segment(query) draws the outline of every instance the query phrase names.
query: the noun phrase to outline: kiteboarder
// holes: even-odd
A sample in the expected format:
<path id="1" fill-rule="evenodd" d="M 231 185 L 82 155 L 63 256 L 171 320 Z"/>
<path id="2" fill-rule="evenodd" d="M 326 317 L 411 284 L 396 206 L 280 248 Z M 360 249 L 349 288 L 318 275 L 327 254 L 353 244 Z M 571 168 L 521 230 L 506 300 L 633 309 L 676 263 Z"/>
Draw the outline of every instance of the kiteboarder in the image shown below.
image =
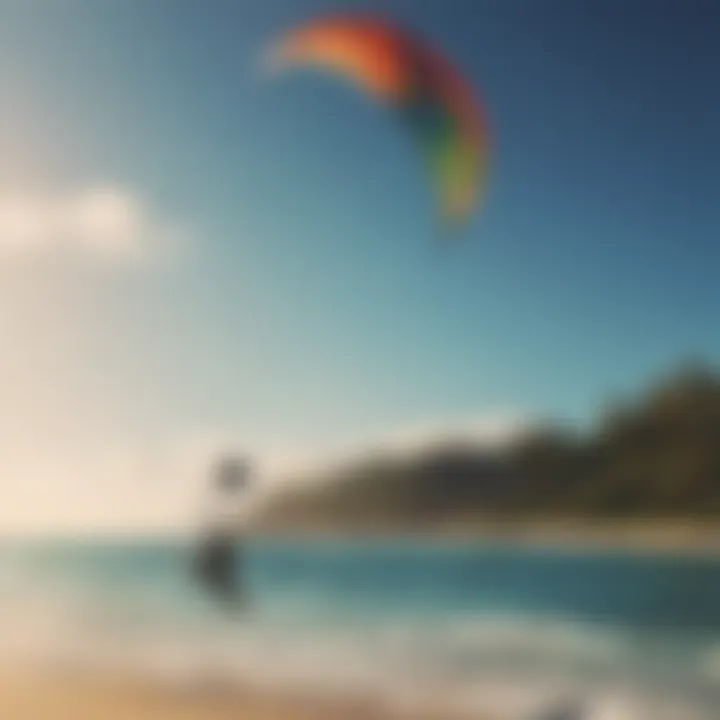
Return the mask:
<path id="1" fill-rule="evenodd" d="M 244 459 L 224 458 L 217 465 L 212 482 L 210 499 L 211 503 L 194 560 L 194 575 L 204 589 L 213 597 L 227 607 L 236 607 L 246 602 L 245 589 L 241 577 L 242 543 L 247 517 L 247 495 L 250 471 L 249 465 Z"/>

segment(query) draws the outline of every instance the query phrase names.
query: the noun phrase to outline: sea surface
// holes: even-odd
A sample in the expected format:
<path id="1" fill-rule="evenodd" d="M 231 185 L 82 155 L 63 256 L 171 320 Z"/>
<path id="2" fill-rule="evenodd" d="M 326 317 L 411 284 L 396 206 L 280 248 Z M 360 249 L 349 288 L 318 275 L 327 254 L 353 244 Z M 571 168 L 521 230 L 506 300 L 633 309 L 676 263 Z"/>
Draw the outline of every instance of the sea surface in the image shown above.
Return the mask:
<path id="1" fill-rule="evenodd" d="M 248 544 L 244 568 L 250 604 L 245 615 L 228 616 L 196 587 L 190 575 L 191 545 L 186 541 L 63 541 L 5 544 L 0 551 L 0 661 L 134 672 L 184 684 L 218 676 L 230 681 L 368 698 L 401 710 L 435 707 L 474 718 L 487 711 L 501 720 L 540 717 L 540 711 L 566 699 L 586 704 L 590 720 L 718 720 L 720 716 L 720 556 L 541 549 L 482 543 L 395 541 L 253 541 Z"/>

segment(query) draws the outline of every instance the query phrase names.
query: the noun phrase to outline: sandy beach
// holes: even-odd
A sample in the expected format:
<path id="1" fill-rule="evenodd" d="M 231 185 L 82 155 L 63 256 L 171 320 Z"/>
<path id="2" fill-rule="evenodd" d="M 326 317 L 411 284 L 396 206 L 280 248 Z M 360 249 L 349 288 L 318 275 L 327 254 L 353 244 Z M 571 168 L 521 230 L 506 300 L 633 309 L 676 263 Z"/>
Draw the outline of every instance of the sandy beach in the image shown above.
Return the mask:
<path id="1" fill-rule="evenodd" d="M 70 678 L 32 674 L 5 673 L 0 679 L 0 717 L 4 720 L 162 720 L 169 718 L 180 720 L 285 720 L 362 720 L 397 720 L 399 716 L 359 703 L 326 701 L 273 694 L 245 688 L 181 688 L 123 678 L 111 679 Z"/>

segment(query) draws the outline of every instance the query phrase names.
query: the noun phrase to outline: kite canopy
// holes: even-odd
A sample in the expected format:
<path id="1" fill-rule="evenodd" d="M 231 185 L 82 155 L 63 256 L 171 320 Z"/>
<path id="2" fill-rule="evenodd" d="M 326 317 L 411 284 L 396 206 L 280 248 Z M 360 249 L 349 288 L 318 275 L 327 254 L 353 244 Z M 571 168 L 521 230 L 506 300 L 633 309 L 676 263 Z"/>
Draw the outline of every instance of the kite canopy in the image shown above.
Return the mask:
<path id="1" fill-rule="evenodd" d="M 483 115 L 470 86 L 443 57 L 425 44 L 385 20 L 360 16 L 336 16 L 315 21 L 288 32 L 272 50 L 272 62 L 278 68 L 309 66 L 324 68 L 345 75 L 366 91 L 395 109 L 406 121 L 428 162 L 443 218 L 452 225 L 467 221 L 478 205 L 485 186 L 488 156 L 488 135 Z"/>

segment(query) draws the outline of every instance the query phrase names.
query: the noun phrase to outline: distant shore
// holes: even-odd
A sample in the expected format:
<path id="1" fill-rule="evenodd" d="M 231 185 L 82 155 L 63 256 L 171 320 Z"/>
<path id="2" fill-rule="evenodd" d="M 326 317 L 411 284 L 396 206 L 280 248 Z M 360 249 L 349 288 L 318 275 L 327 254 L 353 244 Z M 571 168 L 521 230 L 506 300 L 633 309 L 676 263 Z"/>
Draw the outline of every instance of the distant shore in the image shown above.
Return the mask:
<path id="1" fill-rule="evenodd" d="M 298 539 L 414 539 L 429 541 L 451 541 L 496 544 L 510 544 L 525 547 L 542 547 L 575 550 L 621 550 L 636 551 L 720 553 L 720 518 L 716 521 L 685 519 L 621 520 L 598 520 L 571 518 L 540 519 L 536 518 L 510 519 L 489 518 L 481 521 L 464 522 L 456 520 L 404 526 L 392 522 L 341 527 L 328 523 L 292 523 L 259 528 L 262 537 Z"/>

